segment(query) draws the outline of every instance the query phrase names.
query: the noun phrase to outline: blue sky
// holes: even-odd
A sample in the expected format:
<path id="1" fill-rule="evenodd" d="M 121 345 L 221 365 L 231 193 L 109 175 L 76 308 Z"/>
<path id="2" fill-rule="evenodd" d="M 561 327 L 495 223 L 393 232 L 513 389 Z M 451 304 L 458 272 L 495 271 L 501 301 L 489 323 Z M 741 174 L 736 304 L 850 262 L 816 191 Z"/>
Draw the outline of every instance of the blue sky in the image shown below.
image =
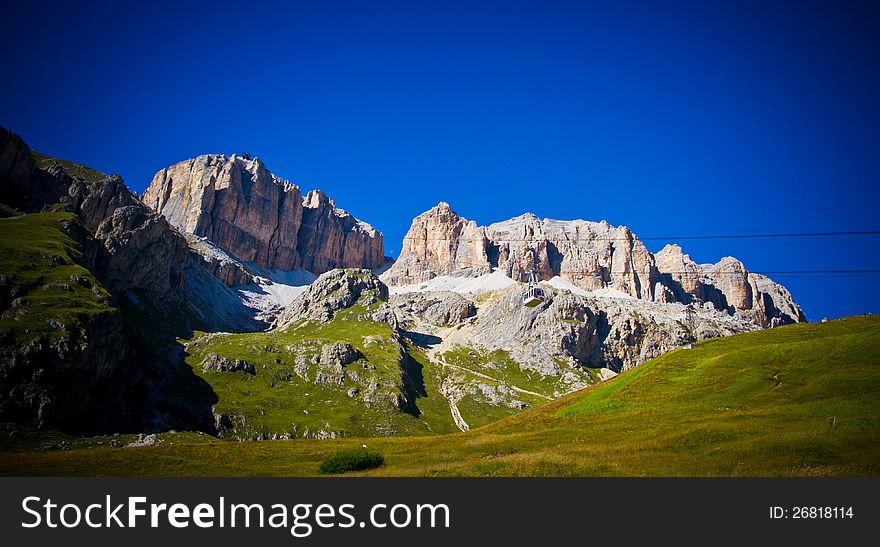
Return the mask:
<path id="1" fill-rule="evenodd" d="M 0 124 L 22 135 L 35 150 L 121 174 L 132 189 L 142 192 L 157 169 L 203 153 L 249 153 L 260 156 L 272 171 L 309 189 L 321 187 L 342 207 L 385 232 L 387 253 L 395 256 L 412 218 L 442 200 L 483 225 L 531 211 L 541 217 L 598 220 L 627 225 L 644 237 L 779 232 L 879 229 L 880 149 L 880 2 L 331 2 L 252 3 L 128 3 L 46 2 L 5 11 L 0 23 L 4 83 L 0 88 Z M 679 241 L 699 263 L 734 255 L 754 271 L 880 268 L 880 238 L 874 235 L 830 238 Z M 811 319 L 880 311 L 879 276 L 822 276 L 775 276 L 792 291 Z M 657 252 L 664 242 L 649 241 L 649 249 Z"/>

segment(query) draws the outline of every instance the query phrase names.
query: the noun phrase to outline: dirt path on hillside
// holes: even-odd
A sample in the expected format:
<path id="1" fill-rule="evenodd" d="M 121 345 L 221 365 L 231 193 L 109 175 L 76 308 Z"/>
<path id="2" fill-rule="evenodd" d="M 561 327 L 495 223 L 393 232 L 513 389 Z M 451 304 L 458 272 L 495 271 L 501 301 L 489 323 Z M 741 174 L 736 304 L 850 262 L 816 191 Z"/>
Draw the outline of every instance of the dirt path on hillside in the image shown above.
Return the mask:
<path id="1" fill-rule="evenodd" d="M 425 348 L 425 353 L 431 361 L 439 364 L 445 368 L 457 369 L 497 383 L 506 385 L 515 391 L 534 396 L 547 400 L 551 400 L 552 398 L 542 394 L 521 388 L 511 384 L 511 383 L 471 369 L 457 365 L 449 364 L 440 356 L 444 353 L 451 350 L 453 346 L 450 342 L 449 334 L 455 328 L 446 328 L 442 329 L 438 329 L 434 335 L 441 339 L 441 343 Z"/>
<path id="2" fill-rule="evenodd" d="M 457 399 L 452 391 L 444 388 L 440 388 L 448 402 L 453 420 L 458 428 L 462 431 L 469 431 L 469 426 L 461 415 L 457 405 Z"/>
<path id="3" fill-rule="evenodd" d="M 440 366 L 442 371 L 448 366 L 443 360 L 438 357 L 440 353 L 446 350 L 448 334 L 452 329 L 448 328 L 438 329 L 434 336 L 440 340 L 439 344 L 427 344 L 423 346 L 426 357 L 433 363 Z M 448 385 L 444 374 L 444 381 L 440 388 L 441 392 L 446 399 L 450 408 L 450 411 L 455 424 L 462 431 L 469 431 L 469 426 L 463 418 L 457 405 L 459 399 L 456 395 L 455 391 L 452 386 Z"/>
<path id="4" fill-rule="evenodd" d="M 506 385 L 511 389 L 518 392 L 538 397 L 547 400 L 552 400 L 552 398 L 542 394 L 518 387 L 506 381 L 501 380 L 485 374 L 480 373 L 468 368 L 447 363 L 441 359 L 436 359 L 436 362 L 442 363 L 442 366 L 463 371 L 484 379 L 490 380 L 497 383 Z"/>
<path id="5" fill-rule="evenodd" d="M 454 328 L 442 328 L 435 331 L 432 336 L 440 340 L 438 343 L 421 345 L 427 358 L 433 363 L 440 366 L 442 370 L 455 369 L 492 382 L 505 385 L 514 391 L 547 400 L 551 400 L 552 398 L 542 394 L 512 385 L 511 383 L 465 367 L 448 363 L 440 356 L 444 353 L 451 350 L 453 346 L 449 341 L 449 334 Z M 458 395 L 452 386 L 443 385 L 440 390 L 448 402 L 453 419 L 457 427 L 463 431 L 469 430 L 469 426 L 460 413 L 457 403 L 459 399 Z"/>

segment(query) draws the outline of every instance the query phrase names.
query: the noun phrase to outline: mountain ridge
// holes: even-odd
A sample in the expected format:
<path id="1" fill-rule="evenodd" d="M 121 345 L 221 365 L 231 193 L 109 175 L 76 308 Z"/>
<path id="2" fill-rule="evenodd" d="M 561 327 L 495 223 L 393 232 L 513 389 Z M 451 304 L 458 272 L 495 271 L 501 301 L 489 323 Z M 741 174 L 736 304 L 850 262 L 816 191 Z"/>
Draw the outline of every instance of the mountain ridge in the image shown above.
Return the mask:
<path id="1" fill-rule="evenodd" d="M 386 456 L 386 465 L 357 475 L 392 476 L 804 476 L 876 476 L 880 468 L 878 405 L 880 388 L 875 347 L 880 338 L 880 316 L 852 316 L 824 323 L 800 324 L 699 343 L 694 349 L 671 352 L 602 384 L 541 404 L 491 424 L 465 432 L 430 437 L 386 438 L 381 437 L 263 443 L 206 442 L 202 439 L 181 439 L 165 433 L 154 446 L 136 450 L 87 447 L 66 451 L 0 452 L 0 470 L 7 475 L 130 475 L 173 476 L 260 475 L 275 476 L 314 475 L 323 460 L 342 450 L 358 449 L 364 444 Z M 843 360 L 848 366 L 828 366 Z"/>
<path id="2" fill-rule="evenodd" d="M 749 272 L 739 260 L 727 256 L 708 269 L 698 265 L 677 245 L 671 244 L 653 255 L 627 226 L 611 226 L 603 221 L 541 219 L 530 213 L 482 227 L 454 212 L 446 201 L 415 217 L 405 238 L 399 258 L 381 277 L 391 287 L 425 282 L 437 276 L 454 274 L 474 277 L 497 270 L 515 280 L 525 278 L 532 269 L 541 281 L 559 277 L 587 291 L 610 288 L 644 301 L 694 303 L 747 315 L 764 327 L 805 321 L 806 317 L 785 288 L 766 277 Z"/>
<path id="3" fill-rule="evenodd" d="M 364 267 L 375 270 L 385 263 L 382 233 L 341 209 L 321 190 L 312 190 L 303 197 L 300 187 L 271 173 L 260 158 L 250 159 L 235 155 L 204 154 L 159 170 L 141 197 L 145 204 L 162 215 L 181 232 L 204 237 L 242 261 L 253 262 L 264 267 L 286 270 L 305 269 L 317 274 L 339 267 Z"/>
<path id="4" fill-rule="evenodd" d="M 94 290 L 106 290 L 120 320 L 117 331 L 103 333 L 98 323 L 83 322 L 86 344 L 103 356 L 92 364 L 64 351 L 54 352 L 46 366 L 72 369 L 83 378 L 84 397 L 64 403 L 64 383 L 38 372 L 28 385 L 42 391 L 44 403 L 66 410 L 43 416 L 26 399 L 14 399 L 0 414 L 39 427 L 157 430 L 183 428 L 241 440 L 306 436 L 426 434 L 480 426 L 538 403 L 602 381 L 689 342 L 773 326 L 740 309 L 759 300 L 766 310 L 800 311 L 784 288 L 750 273 L 734 258 L 712 266 L 697 265 L 676 246 L 653 256 L 627 227 L 614 227 L 605 222 L 543 220 L 530 213 L 484 227 L 457 215 L 446 202 L 414 219 L 401 259 L 377 277 L 386 264 L 380 232 L 339 208 L 322 190 L 301 194 L 299 187 L 272 174 L 260 159 L 220 155 L 202 155 L 160 171 L 140 200 L 117 176 L 34 155 L 15 134 L 4 132 L 0 150 L 0 186 L 4 213 L 15 218 L 4 227 L 20 226 L 4 242 L 4 252 L 14 254 L 29 222 L 38 222 L 43 237 L 53 232 L 39 221 L 43 211 L 65 211 L 72 216 L 60 238 L 81 253 L 82 267 L 95 276 Z M 5 339 L 0 364 L 18 375 L 29 351 L 28 317 L 39 318 L 39 344 L 52 344 L 52 329 L 73 331 L 75 324 L 62 313 L 40 313 L 40 296 L 76 289 L 67 282 L 24 285 L 18 278 L 1 278 Z M 521 275 L 538 265 L 548 299 L 538 309 L 521 306 Z M 30 252 L 18 261 L 35 265 L 28 274 L 52 279 L 57 265 Z M 18 393 L 23 381 L 0 382 L 0 393 Z M 90 365 L 115 373 L 92 379 Z M 113 354 L 99 351 L 112 343 L 126 351 Z M 125 395 L 101 386 L 121 385 Z M 690 313 L 684 302 L 697 304 Z"/>

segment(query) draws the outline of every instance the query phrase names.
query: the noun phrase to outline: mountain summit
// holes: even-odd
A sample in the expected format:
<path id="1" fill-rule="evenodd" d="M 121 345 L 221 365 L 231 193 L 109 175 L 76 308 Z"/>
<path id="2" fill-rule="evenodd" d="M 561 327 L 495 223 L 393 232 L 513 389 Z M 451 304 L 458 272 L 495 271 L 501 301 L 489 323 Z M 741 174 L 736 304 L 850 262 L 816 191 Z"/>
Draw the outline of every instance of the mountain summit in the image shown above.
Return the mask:
<path id="1" fill-rule="evenodd" d="M 496 270 L 515 280 L 524 279 L 533 268 L 541 280 L 560 279 L 586 291 L 605 291 L 646 301 L 665 303 L 693 303 L 751 317 L 760 325 L 767 326 L 806 321 L 805 315 L 786 289 L 764 276 L 749 272 L 739 260 L 727 256 L 714 265 L 698 265 L 676 245 L 669 245 L 654 256 L 626 226 L 615 227 L 605 222 L 541 219 L 530 213 L 483 227 L 458 215 L 444 202 L 415 218 L 405 238 L 400 258 L 381 278 L 392 287 L 425 282 L 437 276 L 451 275 L 476 277 Z"/>
<path id="2" fill-rule="evenodd" d="M 170 224 L 182 232 L 204 237 L 242 261 L 251 262 L 263 267 L 284 270 L 304 269 L 319 274 L 334 268 L 379 268 L 384 262 L 382 233 L 340 209 L 320 190 L 311 191 L 303 198 L 299 187 L 271 173 L 259 158 L 249 159 L 234 155 L 209 154 L 183 161 L 158 172 L 141 198 L 144 203 L 164 216 Z"/>

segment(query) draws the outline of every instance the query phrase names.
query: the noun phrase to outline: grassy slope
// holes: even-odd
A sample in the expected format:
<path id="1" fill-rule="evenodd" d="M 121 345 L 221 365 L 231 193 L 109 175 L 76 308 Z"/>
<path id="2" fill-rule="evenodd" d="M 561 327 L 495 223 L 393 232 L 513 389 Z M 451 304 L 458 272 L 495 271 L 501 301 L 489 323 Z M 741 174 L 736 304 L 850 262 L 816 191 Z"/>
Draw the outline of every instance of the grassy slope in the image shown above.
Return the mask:
<path id="1" fill-rule="evenodd" d="M 107 174 L 92 168 L 69 161 L 43 155 L 36 152 L 31 152 L 36 161 L 37 167 L 43 170 L 47 170 L 51 166 L 56 165 L 60 167 L 69 175 L 77 177 L 90 183 L 99 181 L 107 177 Z"/>
<path id="2" fill-rule="evenodd" d="M 340 312 L 328 324 L 305 324 L 290 330 L 237 334 L 207 335 L 188 344 L 186 361 L 194 373 L 208 382 L 220 399 L 214 408 L 217 413 L 237 417 L 247 425 L 238 428 L 245 437 L 284 435 L 300 437 L 306 432 L 330 431 L 347 436 L 386 434 L 418 435 L 456 431 L 448 405 L 439 390 L 439 372 L 410 347 L 406 347 L 410 355 L 418 360 L 425 389 L 416 400 L 419 417 L 382 405 L 366 405 L 357 397 L 349 397 L 346 392 L 353 387 L 363 392 L 363 386 L 348 379 L 341 385 L 330 383 L 317 384 L 303 379 L 294 371 L 296 357 L 308 353 L 319 354 L 322 345 L 334 342 L 349 342 L 363 355 L 362 359 L 346 366 L 380 384 L 388 393 L 399 391 L 401 367 L 401 350 L 388 324 L 357 319 L 369 310 L 361 306 L 354 306 Z M 200 362 L 210 353 L 247 361 L 255 366 L 257 373 L 203 371 Z M 312 365 L 309 375 L 313 380 L 317 367 Z M 375 368 L 366 371 L 363 365 Z"/>
<path id="3" fill-rule="evenodd" d="M 449 363 L 507 381 L 512 385 L 551 397 L 558 391 L 564 393 L 566 387 L 559 382 L 560 378 L 555 376 L 542 376 L 540 373 L 523 368 L 503 350 L 496 350 L 487 354 L 481 353 L 479 349 L 459 346 L 442 354 L 442 358 Z M 586 379 L 594 380 L 596 373 L 589 369 L 573 369 L 573 373 L 581 373 Z M 561 368 L 565 370 L 567 366 L 563 363 L 559 363 Z"/>
<path id="4" fill-rule="evenodd" d="M 92 315 L 113 311 L 109 294 L 89 271 L 78 263 L 83 255 L 76 242 L 62 231 L 64 223 L 76 221 L 73 213 L 41 213 L 0 219 L 0 272 L 3 276 L 2 289 L 10 292 L 5 296 L 10 299 L 20 299 L 17 307 L 6 313 L 17 315 L 17 319 L 0 318 L 0 335 L 14 334 L 19 341 L 44 335 L 57 336 L 62 333 L 49 321 L 70 326 Z"/>
<path id="5" fill-rule="evenodd" d="M 253 443 L 210 443 L 139 448 L 6 453 L 0 454 L 0 472 L 12 475 L 50 474 L 67 475 L 315 475 L 320 462 L 338 450 L 365 445 L 384 454 L 386 465 L 364 475 L 687 475 L 880 475 L 880 316 L 852 317 L 824 324 L 801 324 L 700 343 L 696 349 L 673 351 L 603 384 L 578 392 L 470 432 L 428 437 L 281 441 Z"/>

